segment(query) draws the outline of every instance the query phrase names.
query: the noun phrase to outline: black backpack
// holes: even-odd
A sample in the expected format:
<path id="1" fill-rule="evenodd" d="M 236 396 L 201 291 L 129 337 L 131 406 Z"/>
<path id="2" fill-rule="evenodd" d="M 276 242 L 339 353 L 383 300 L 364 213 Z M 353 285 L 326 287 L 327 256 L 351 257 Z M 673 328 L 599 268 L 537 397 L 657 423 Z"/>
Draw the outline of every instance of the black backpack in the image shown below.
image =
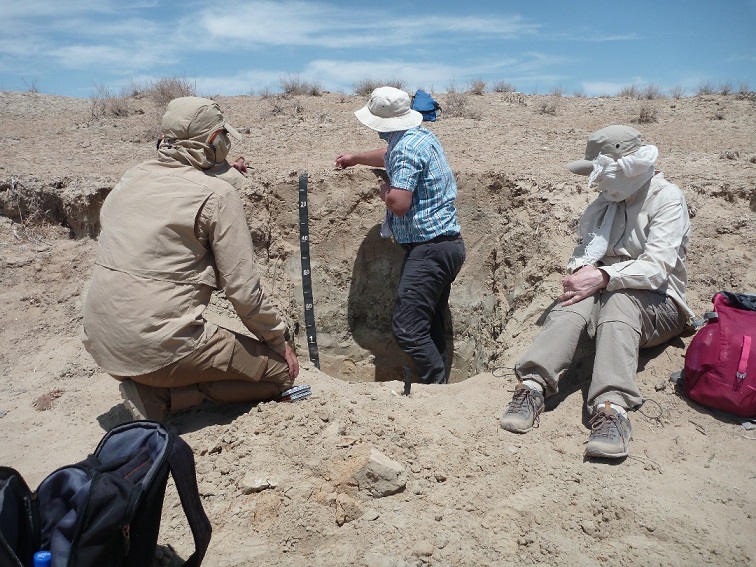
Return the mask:
<path id="1" fill-rule="evenodd" d="M 201 564 L 210 541 L 211 525 L 203 509 L 198 492 L 193 453 L 187 443 L 158 422 L 144 420 L 131 422 L 113 428 L 101 440 L 94 453 L 81 462 L 59 468 L 44 479 L 35 491 L 31 491 L 19 472 L 9 467 L 0 467 L 0 567 L 32 567 L 34 552 L 41 550 L 51 551 L 53 567 L 150 567 L 154 559 L 168 474 L 172 475 L 194 538 L 195 550 L 184 566 L 197 567 Z"/>

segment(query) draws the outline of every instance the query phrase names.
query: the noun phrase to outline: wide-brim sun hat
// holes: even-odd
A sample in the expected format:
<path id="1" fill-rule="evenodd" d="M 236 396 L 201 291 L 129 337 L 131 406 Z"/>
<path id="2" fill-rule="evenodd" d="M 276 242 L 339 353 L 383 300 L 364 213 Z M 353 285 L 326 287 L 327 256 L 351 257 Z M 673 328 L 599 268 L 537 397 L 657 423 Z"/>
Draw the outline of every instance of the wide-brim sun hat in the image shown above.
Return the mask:
<path id="1" fill-rule="evenodd" d="M 162 132 L 165 138 L 179 140 L 189 140 L 205 135 L 209 135 L 219 130 L 224 129 L 233 137 L 239 141 L 243 140 L 243 136 L 233 127 L 225 119 L 218 103 L 206 98 L 189 96 L 173 99 L 168 105 L 162 120 Z"/>
<path id="2" fill-rule="evenodd" d="M 390 132 L 407 130 L 422 124 L 422 114 L 412 109 L 409 95 L 405 91 L 392 87 L 385 86 L 377 88 L 372 92 L 367 105 L 354 113 L 358 120 L 366 126 L 377 132 Z"/>
<path id="3" fill-rule="evenodd" d="M 584 159 L 570 162 L 565 166 L 573 173 L 586 176 L 590 175 L 593 169 L 593 161 L 600 153 L 616 160 L 632 154 L 642 146 L 641 133 L 631 127 L 623 125 L 612 125 L 593 132 L 588 138 Z"/>

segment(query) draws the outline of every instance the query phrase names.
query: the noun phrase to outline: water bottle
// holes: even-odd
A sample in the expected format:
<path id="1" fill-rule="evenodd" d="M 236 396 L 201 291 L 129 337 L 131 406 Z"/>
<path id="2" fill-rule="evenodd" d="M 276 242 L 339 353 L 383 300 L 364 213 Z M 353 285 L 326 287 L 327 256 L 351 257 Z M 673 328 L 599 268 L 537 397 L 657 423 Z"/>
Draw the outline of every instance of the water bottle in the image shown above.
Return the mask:
<path id="1" fill-rule="evenodd" d="M 33 561 L 33 567 L 51 567 L 51 553 L 48 551 L 39 551 L 34 554 Z"/>

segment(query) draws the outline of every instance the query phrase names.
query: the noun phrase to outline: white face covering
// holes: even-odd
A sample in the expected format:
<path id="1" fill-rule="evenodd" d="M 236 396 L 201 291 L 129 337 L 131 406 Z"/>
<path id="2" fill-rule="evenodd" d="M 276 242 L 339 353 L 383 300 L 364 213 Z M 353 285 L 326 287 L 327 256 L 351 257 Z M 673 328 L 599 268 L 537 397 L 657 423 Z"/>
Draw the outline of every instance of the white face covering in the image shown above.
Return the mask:
<path id="1" fill-rule="evenodd" d="M 579 230 L 585 246 L 580 265 L 597 264 L 607 253 L 612 226 L 620 203 L 635 194 L 653 177 L 655 169 L 654 165 L 658 155 L 658 149 L 651 145 L 642 146 L 635 152 L 616 161 L 610 157 L 600 154 L 593 160 L 593 170 L 589 177 L 589 187 L 595 182 L 597 191 L 602 193 L 607 202 L 604 207 L 591 222 L 581 219 Z"/>
<path id="2" fill-rule="evenodd" d="M 658 149 L 652 145 L 645 145 L 632 154 L 616 161 L 611 157 L 600 154 L 593 161 L 593 170 L 589 177 L 589 185 L 595 183 L 598 191 L 603 193 L 607 201 L 614 202 L 620 202 L 630 197 L 642 187 L 654 174 L 654 165 L 658 155 Z"/>

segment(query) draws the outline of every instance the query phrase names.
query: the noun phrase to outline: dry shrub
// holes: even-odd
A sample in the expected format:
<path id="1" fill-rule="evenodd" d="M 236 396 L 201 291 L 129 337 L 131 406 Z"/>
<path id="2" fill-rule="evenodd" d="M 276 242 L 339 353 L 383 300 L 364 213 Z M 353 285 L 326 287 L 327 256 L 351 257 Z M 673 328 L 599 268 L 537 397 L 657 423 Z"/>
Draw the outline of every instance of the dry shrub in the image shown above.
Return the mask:
<path id="1" fill-rule="evenodd" d="M 475 95 L 483 95 L 486 91 L 487 83 L 481 79 L 477 79 L 472 81 L 471 82 L 469 88 L 469 93 Z"/>
<path id="2" fill-rule="evenodd" d="M 557 111 L 557 103 L 555 99 L 550 101 L 544 101 L 540 103 L 538 109 L 540 113 L 545 114 L 556 115 Z"/>
<path id="3" fill-rule="evenodd" d="M 306 81 L 298 75 L 287 75 L 279 79 L 282 91 L 285 96 L 303 96 L 307 95 L 312 96 L 318 96 L 322 95 L 322 89 L 320 83 Z"/>
<path id="4" fill-rule="evenodd" d="M 483 116 L 480 112 L 470 108 L 469 101 L 470 92 L 458 92 L 454 86 L 450 86 L 443 100 L 442 108 L 444 117 L 448 117 L 467 118 L 476 120 L 480 120 Z"/>
<path id="5" fill-rule="evenodd" d="M 724 96 L 726 96 L 732 93 L 732 84 L 729 82 L 725 82 L 720 85 L 719 90 L 720 94 Z"/>
<path id="6" fill-rule="evenodd" d="M 266 99 L 269 105 L 269 113 L 273 116 L 281 116 L 289 114 L 299 114 L 303 112 L 304 108 L 299 99 L 289 97 L 285 94 L 280 94 Z"/>
<path id="7" fill-rule="evenodd" d="M 196 96 L 196 85 L 185 78 L 177 77 L 169 77 L 160 79 L 145 85 L 141 90 L 144 97 L 156 103 L 157 107 L 164 108 L 172 99 L 188 96 Z"/>
<path id="8" fill-rule="evenodd" d="M 748 83 L 744 81 L 739 84 L 738 91 L 738 95 L 744 96 L 748 96 L 750 93 L 750 87 Z"/>
<path id="9" fill-rule="evenodd" d="M 696 96 L 704 96 L 716 94 L 716 90 L 714 86 L 709 82 L 705 82 L 698 86 L 696 90 Z"/>
<path id="10" fill-rule="evenodd" d="M 681 86 L 677 85 L 670 88 L 670 95 L 675 99 L 679 99 L 685 96 L 685 89 Z"/>
<path id="11" fill-rule="evenodd" d="M 503 81 L 497 81 L 493 87 L 493 91 L 499 93 L 511 92 L 515 92 L 516 88 L 513 84 Z"/>
<path id="12" fill-rule="evenodd" d="M 364 78 L 357 81 L 353 85 L 354 93 L 361 96 L 369 96 L 377 88 L 384 86 L 390 86 L 401 90 L 405 90 L 405 81 L 398 79 L 382 80 L 371 78 Z"/>
<path id="13" fill-rule="evenodd" d="M 95 91 L 90 98 L 90 110 L 92 119 L 97 120 L 106 117 L 124 117 L 129 115 L 129 106 L 127 94 L 113 95 L 107 86 L 100 84 L 95 86 Z"/>
<path id="14" fill-rule="evenodd" d="M 638 87 L 634 85 L 630 85 L 632 86 L 627 86 L 620 89 L 617 94 L 618 97 L 628 98 L 632 98 L 636 99 L 640 97 L 640 91 Z"/>
<path id="15" fill-rule="evenodd" d="M 640 109 L 639 115 L 637 119 L 637 123 L 643 124 L 654 123 L 658 121 L 657 117 L 657 113 L 656 109 L 652 107 L 647 105 L 643 105 Z"/>
<path id="16" fill-rule="evenodd" d="M 664 98 L 663 92 L 660 86 L 653 84 L 649 84 L 640 91 L 640 97 L 648 100 L 652 100 L 662 98 Z"/>
<path id="17" fill-rule="evenodd" d="M 274 96 L 274 94 L 268 87 L 264 87 L 266 88 L 262 88 L 259 92 L 259 95 L 261 99 L 268 99 Z"/>
<path id="18" fill-rule="evenodd" d="M 554 87 L 550 93 L 551 96 L 558 97 L 556 98 L 562 97 L 564 91 L 562 87 L 558 86 Z"/>

